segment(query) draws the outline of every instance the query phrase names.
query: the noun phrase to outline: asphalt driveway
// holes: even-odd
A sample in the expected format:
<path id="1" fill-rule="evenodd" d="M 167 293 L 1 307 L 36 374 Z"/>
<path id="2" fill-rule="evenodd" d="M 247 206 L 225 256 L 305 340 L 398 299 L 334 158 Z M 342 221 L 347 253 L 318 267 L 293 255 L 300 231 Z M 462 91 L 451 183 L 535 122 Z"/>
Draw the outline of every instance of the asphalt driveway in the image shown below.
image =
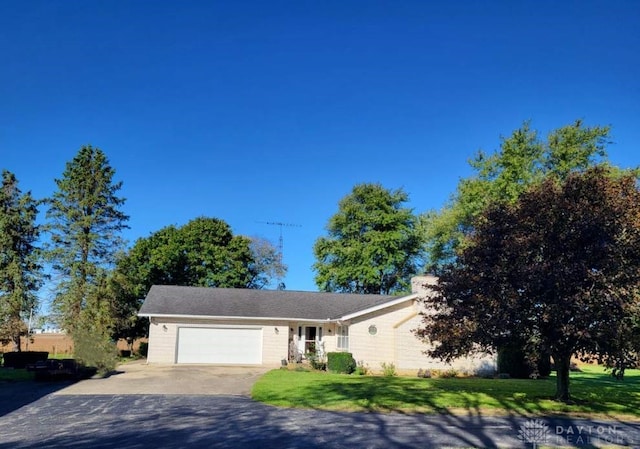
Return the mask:
<path id="1" fill-rule="evenodd" d="M 251 449 L 314 448 L 428 448 L 483 447 L 528 448 L 533 444 L 555 447 L 640 447 L 640 423 L 560 418 L 531 419 L 518 416 L 494 417 L 471 414 L 467 416 L 384 413 L 354 413 L 274 407 L 252 401 L 248 396 L 251 386 L 267 368 L 231 368 L 204 366 L 158 366 L 135 363 L 121 366 L 118 373 L 105 379 L 91 379 L 73 384 L 32 382 L 0 383 L 0 422 L 0 449 L 51 448 L 82 448 L 139 449 L 151 447 L 174 449 L 225 448 Z"/>
<path id="2" fill-rule="evenodd" d="M 123 395 L 137 394 L 206 395 L 236 395 L 249 396 L 253 385 L 269 368 L 259 367 L 232 367 L 201 365 L 162 365 L 146 364 L 143 360 L 120 365 L 115 373 L 105 378 L 96 377 L 78 382 L 56 392 L 59 395 L 96 395 L 100 394 Z"/>
<path id="3" fill-rule="evenodd" d="M 291 448 L 423 448 L 482 447 L 529 448 L 533 445 L 519 438 L 529 420 L 519 417 L 482 417 L 476 416 L 380 414 L 376 413 L 349 413 L 270 407 L 241 396 L 207 395 L 70 395 L 50 394 L 0 418 L 0 448 L 83 448 L 138 449 L 154 447 L 161 448 L 190 448 L 284 449 Z M 636 447 L 640 444 L 640 424 L 558 419 L 543 419 L 541 423 L 546 430 L 545 440 L 535 433 L 536 444 L 554 447 L 612 447 L 618 445 Z"/>

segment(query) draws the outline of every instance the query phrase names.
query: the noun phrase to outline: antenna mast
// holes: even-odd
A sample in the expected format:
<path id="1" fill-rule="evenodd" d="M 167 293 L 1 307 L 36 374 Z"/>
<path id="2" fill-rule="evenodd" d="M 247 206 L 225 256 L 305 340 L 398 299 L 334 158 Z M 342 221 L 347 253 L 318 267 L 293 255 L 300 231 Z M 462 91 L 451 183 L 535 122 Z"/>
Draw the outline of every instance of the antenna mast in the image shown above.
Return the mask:
<path id="1" fill-rule="evenodd" d="M 278 252 L 278 261 L 281 266 L 283 265 L 283 249 L 284 245 L 283 236 L 283 227 L 301 227 L 301 225 L 289 223 L 269 221 L 262 221 L 258 223 L 277 226 L 279 227 Z M 284 289 L 284 285 L 282 277 L 278 275 L 278 289 Z"/>

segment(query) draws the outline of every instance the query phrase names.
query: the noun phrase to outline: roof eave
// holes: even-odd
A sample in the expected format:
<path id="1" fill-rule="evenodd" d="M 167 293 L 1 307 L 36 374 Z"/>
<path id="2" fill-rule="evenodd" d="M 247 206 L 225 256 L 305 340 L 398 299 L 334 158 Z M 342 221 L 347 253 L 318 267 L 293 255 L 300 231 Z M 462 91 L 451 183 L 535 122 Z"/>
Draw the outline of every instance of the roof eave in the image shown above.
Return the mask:
<path id="1" fill-rule="evenodd" d="M 349 320 L 390 307 L 400 304 L 404 302 L 416 299 L 420 296 L 416 293 L 405 296 L 399 297 L 395 299 L 376 306 L 371 307 L 355 312 L 345 315 L 337 319 L 336 321 L 345 321 Z"/>
<path id="2" fill-rule="evenodd" d="M 270 317 L 230 316 L 197 315 L 189 314 L 171 314 L 149 313 L 138 313 L 138 317 L 157 318 L 191 319 L 218 320 L 232 320 L 267 321 L 297 321 L 308 322 L 329 323 L 336 322 L 339 320 L 328 318 L 324 319 L 292 317 Z"/>

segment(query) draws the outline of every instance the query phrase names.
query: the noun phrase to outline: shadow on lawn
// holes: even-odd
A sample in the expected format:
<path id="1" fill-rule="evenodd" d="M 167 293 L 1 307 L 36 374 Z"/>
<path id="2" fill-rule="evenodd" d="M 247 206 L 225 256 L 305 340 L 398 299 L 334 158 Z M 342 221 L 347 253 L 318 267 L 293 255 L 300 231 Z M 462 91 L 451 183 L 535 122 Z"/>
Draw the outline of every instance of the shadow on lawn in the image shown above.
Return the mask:
<path id="1" fill-rule="evenodd" d="M 640 393 L 637 382 L 625 383 L 599 376 L 571 380 L 576 399 L 570 404 L 557 403 L 557 408 L 550 410 L 549 406 L 555 390 L 555 378 L 539 381 L 540 392 L 516 393 L 511 396 L 501 391 L 501 379 L 488 380 L 495 383 L 495 389 L 481 388 L 482 393 L 489 397 L 488 401 L 499 407 L 492 409 L 478 399 L 478 391 L 469 390 L 475 379 L 449 379 L 442 383 L 448 386 L 440 389 L 438 379 L 431 380 L 433 388 L 423 388 L 402 378 L 375 377 L 349 383 L 326 381 L 319 381 L 303 387 L 304 391 L 297 395 L 299 407 L 322 409 L 314 398 L 328 398 L 329 408 L 331 403 L 339 404 L 341 400 L 355 404 L 367 412 L 386 412 L 382 413 L 365 413 L 363 419 L 375 423 L 378 430 L 378 438 L 386 438 L 385 414 L 391 413 L 429 420 L 431 415 L 436 433 L 448 436 L 463 446 L 498 447 L 491 424 L 497 420 L 502 423 L 508 423 L 516 438 L 526 422 L 537 420 L 547 426 L 548 435 L 554 445 L 582 447 L 587 448 L 611 443 L 624 445 L 629 443 L 640 444 L 637 438 L 640 425 L 636 418 L 630 422 L 618 418 L 623 414 L 637 416 L 640 405 Z M 455 408 L 444 407 L 440 396 L 454 392 L 458 401 Z M 634 439 L 626 438 L 619 429 L 611 431 L 611 423 L 621 423 L 633 432 Z M 603 429 L 604 435 L 592 434 L 594 426 Z M 625 395 L 624 401 L 616 402 L 620 395 Z M 580 418 L 588 415 L 600 418 Z M 415 411 L 406 412 L 413 407 Z"/>

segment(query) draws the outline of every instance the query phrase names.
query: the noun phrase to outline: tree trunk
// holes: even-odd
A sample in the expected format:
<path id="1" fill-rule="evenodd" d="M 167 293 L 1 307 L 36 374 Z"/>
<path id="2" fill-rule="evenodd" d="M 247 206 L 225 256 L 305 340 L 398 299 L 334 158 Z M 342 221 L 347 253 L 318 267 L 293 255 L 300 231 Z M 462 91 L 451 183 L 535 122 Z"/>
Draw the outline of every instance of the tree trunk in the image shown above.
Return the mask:
<path id="1" fill-rule="evenodd" d="M 570 401 L 569 378 L 570 368 L 571 354 L 557 354 L 553 356 L 555 364 L 557 381 L 556 386 L 556 392 L 555 399 L 561 401 L 566 402 Z"/>
<path id="2" fill-rule="evenodd" d="M 16 352 L 21 352 L 21 336 L 19 335 L 14 335 L 12 339 L 13 345 L 13 351 Z"/>

